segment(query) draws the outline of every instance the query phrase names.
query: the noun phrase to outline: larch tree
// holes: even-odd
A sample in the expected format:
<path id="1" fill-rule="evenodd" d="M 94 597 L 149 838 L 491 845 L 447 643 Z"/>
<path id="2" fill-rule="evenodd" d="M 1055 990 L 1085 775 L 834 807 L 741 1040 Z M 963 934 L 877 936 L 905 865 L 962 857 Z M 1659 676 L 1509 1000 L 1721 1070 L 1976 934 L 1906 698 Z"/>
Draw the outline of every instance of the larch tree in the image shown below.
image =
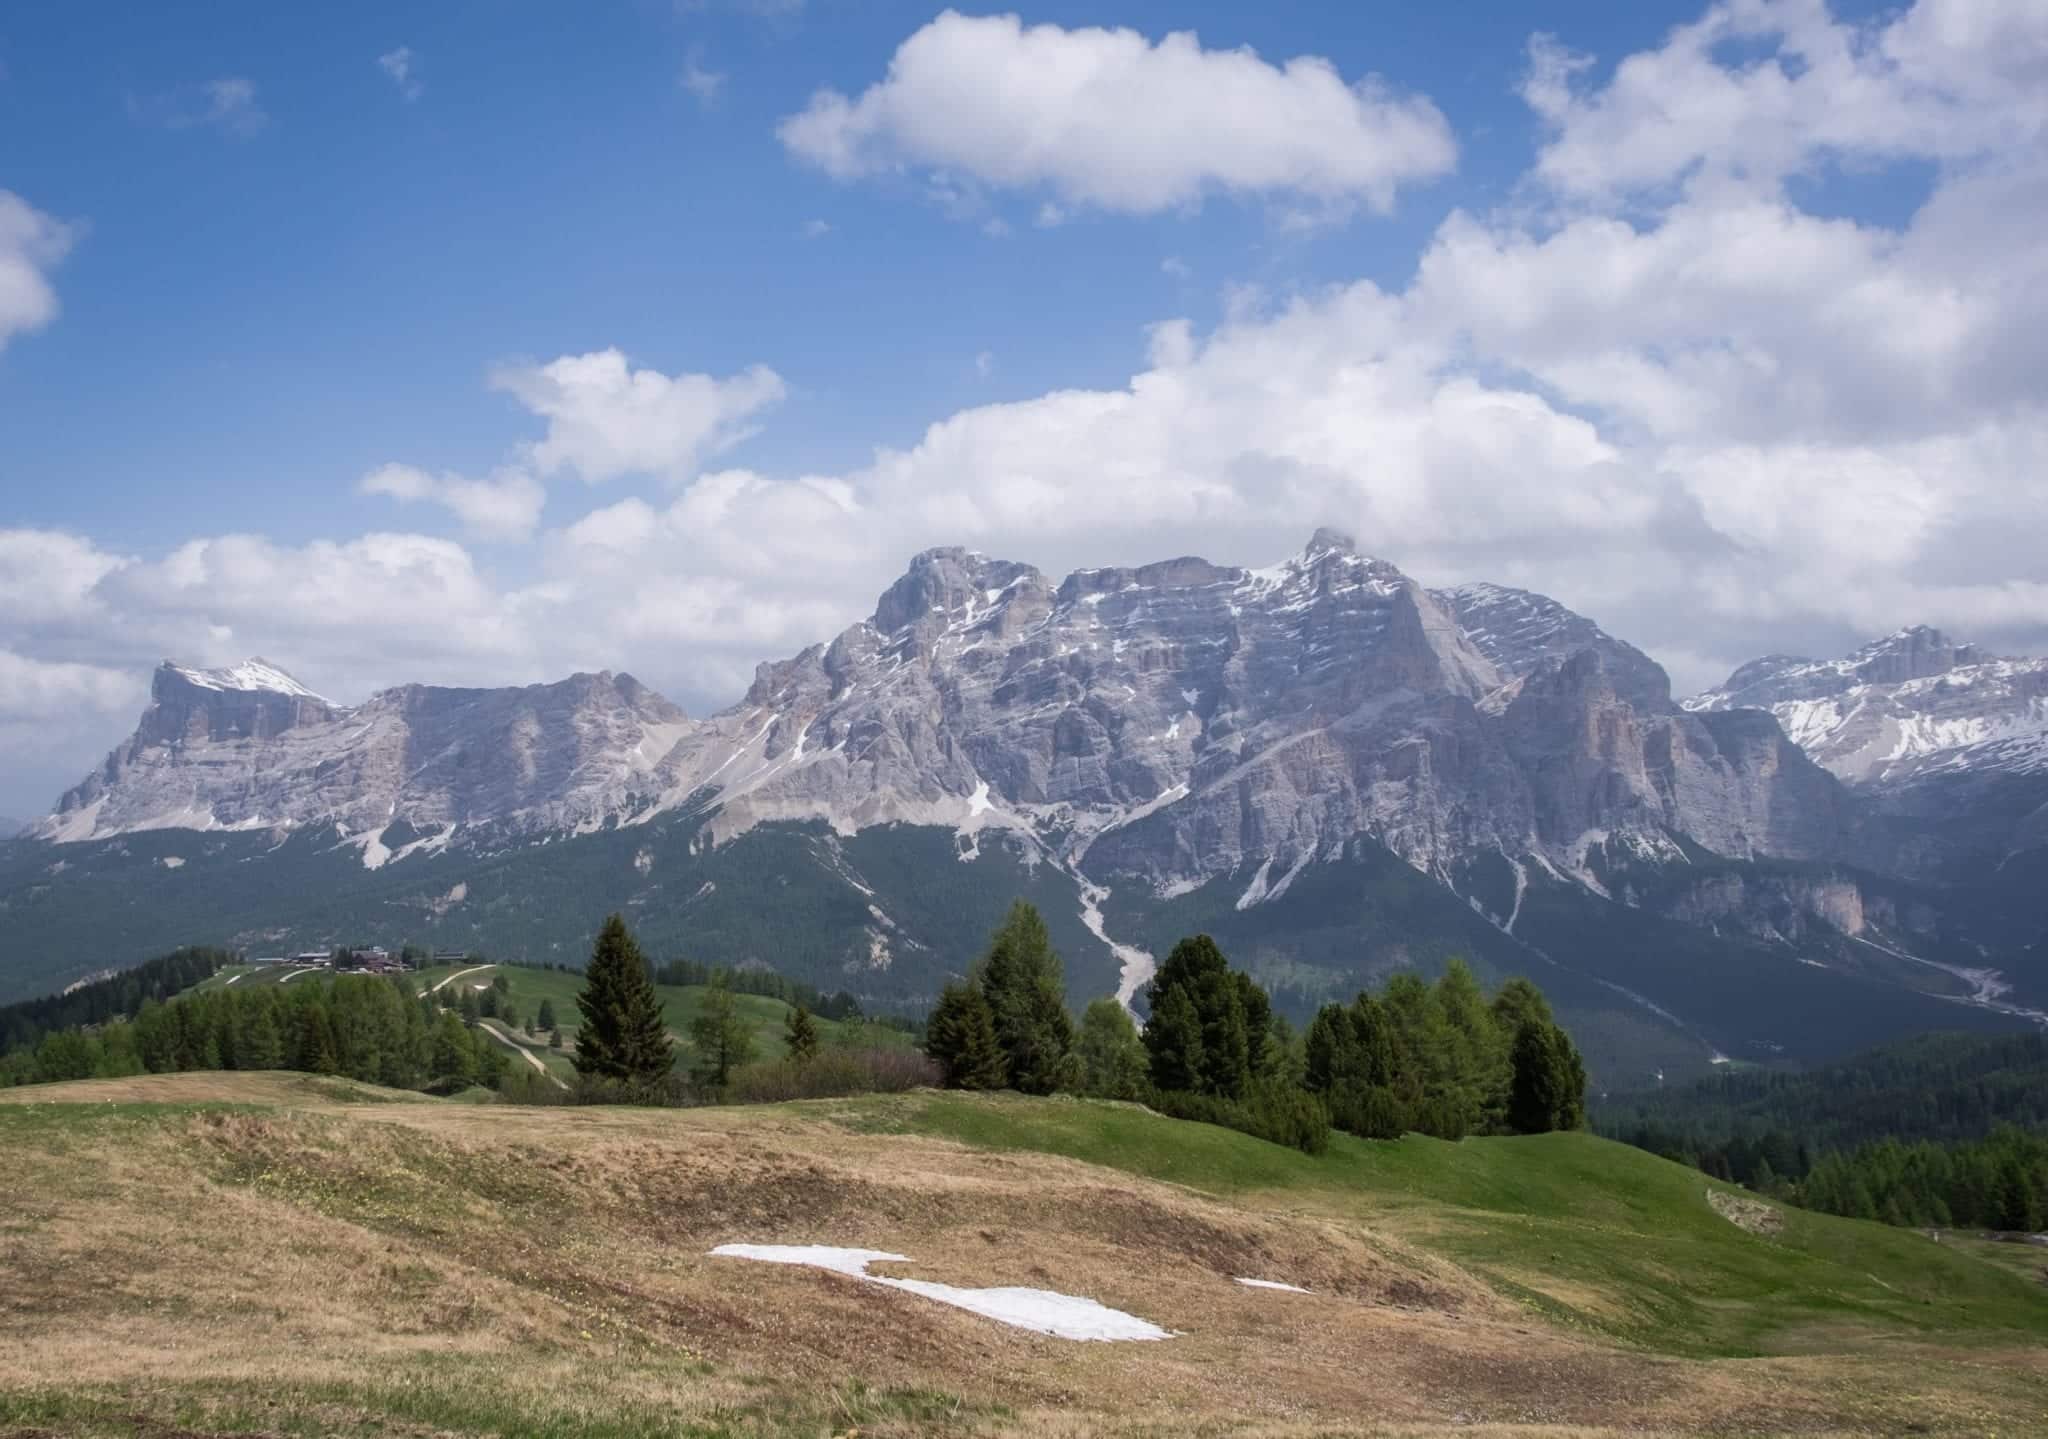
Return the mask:
<path id="1" fill-rule="evenodd" d="M 691 1035 L 696 1051 L 695 1078 L 706 1086 L 723 1089 L 729 1081 L 732 1070 L 749 1062 L 753 1054 L 753 1028 L 741 1014 L 727 977 L 722 972 L 715 975 L 706 990 L 701 1012 L 691 1023 Z"/>

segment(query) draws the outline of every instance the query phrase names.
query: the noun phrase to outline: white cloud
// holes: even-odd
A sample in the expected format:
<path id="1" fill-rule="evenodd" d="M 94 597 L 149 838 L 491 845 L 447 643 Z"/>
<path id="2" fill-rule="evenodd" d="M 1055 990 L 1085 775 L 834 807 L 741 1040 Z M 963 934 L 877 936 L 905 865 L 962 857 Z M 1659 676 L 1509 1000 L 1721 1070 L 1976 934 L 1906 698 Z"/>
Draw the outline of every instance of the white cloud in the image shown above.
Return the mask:
<path id="1" fill-rule="evenodd" d="M 500 366 L 491 381 L 549 423 L 546 436 L 531 447 L 532 462 L 543 475 L 569 468 L 590 483 L 635 473 L 686 479 L 701 458 L 731 447 L 749 435 L 757 415 L 782 401 L 786 386 L 775 372 L 760 364 L 725 379 L 703 374 L 666 375 L 651 369 L 634 369 L 621 351 L 610 349 L 577 356 L 564 356 L 545 365 Z"/>
<path id="2" fill-rule="evenodd" d="M 13 192 L 0 189 L 0 351 L 13 336 L 45 327 L 58 313 L 58 299 L 47 275 L 68 253 L 74 238 L 75 229 L 37 210 Z"/>
<path id="3" fill-rule="evenodd" d="M 1192 277 L 1193 269 L 1186 262 L 1177 256 L 1166 256 L 1160 263 L 1161 272 L 1169 277 L 1179 281 L 1185 281 Z"/>
<path id="4" fill-rule="evenodd" d="M 1348 83 L 1328 60 L 1305 55 L 1274 66 L 1247 49 L 1206 51 L 1192 32 L 1174 32 L 1155 43 L 1132 29 L 1025 27 L 1015 15 L 975 18 L 947 11 L 902 42 L 884 78 L 855 98 L 824 89 L 777 130 L 789 152 L 846 182 L 902 166 L 967 178 L 993 189 L 1050 189 L 1061 204 L 1143 214 L 1195 204 L 1211 191 L 1388 208 L 1399 186 L 1445 174 L 1457 153 L 1448 125 L 1428 99 L 1395 95 L 1373 76 Z"/>
<path id="5" fill-rule="evenodd" d="M 236 138 L 249 138 L 262 130 L 270 119 L 258 100 L 255 83 L 245 77 L 229 76 L 144 97 L 129 97 L 130 114 L 141 122 L 175 130 L 209 127 Z"/>
<path id="6" fill-rule="evenodd" d="M 984 350 L 975 355 L 974 365 L 977 375 L 985 378 L 992 374 L 995 367 L 995 357 L 992 351 Z"/>
<path id="7" fill-rule="evenodd" d="M 450 473 L 435 476 L 411 466 L 391 462 L 365 475 L 357 486 L 362 494 L 387 496 L 403 502 L 430 502 L 451 510 L 472 534 L 486 540 L 517 540 L 531 536 L 545 504 L 545 487 L 530 474 L 508 466 L 487 479 L 477 480 Z"/>
<path id="8" fill-rule="evenodd" d="M 678 82 L 702 107 L 709 108 L 716 104 L 722 95 L 728 79 L 726 74 L 708 69 L 703 65 L 701 49 L 693 49 L 687 58 Z"/>
<path id="9" fill-rule="evenodd" d="M 820 218 L 813 218 L 805 222 L 801 228 L 801 232 L 804 237 L 810 239 L 817 239 L 822 238 L 831 232 L 833 228 L 830 223 Z"/>
<path id="10" fill-rule="evenodd" d="M 1904 14 L 1861 24 L 1837 22 L 1821 0 L 1729 0 L 1709 8 L 1698 22 L 1675 29 L 1661 48 L 1625 57 L 1606 86 L 1585 94 L 1572 83 L 1587 67 L 1550 37 L 1537 37 L 1524 96 L 1552 131 L 1536 165 L 1541 180 L 1572 196 L 1598 197 L 1701 175 L 1709 178 L 1777 181 L 1825 157 L 1958 159 L 1996 150 L 2017 153 L 2048 127 L 2048 93 L 2040 79 L 2048 60 L 2048 9 L 2025 0 L 1922 0 Z M 1761 47 L 1767 52 L 1746 61 L 1723 58 L 1728 47 Z"/>
<path id="11" fill-rule="evenodd" d="M 147 677 L 130 670 L 83 664 L 36 660 L 0 647 L 0 726 L 30 722 L 67 722 L 83 710 L 101 714 L 114 713 L 129 715 L 147 694 Z"/>
<path id="12" fill-rule="evenodd" d="M 402 98 L 409 103 L 417 101 L 424 92 L 424 87 L 417 75 L 417 58 L 410 46 L 403 45 L 379 56 L 376 62 L 381 71 L 393 82 Z"/>

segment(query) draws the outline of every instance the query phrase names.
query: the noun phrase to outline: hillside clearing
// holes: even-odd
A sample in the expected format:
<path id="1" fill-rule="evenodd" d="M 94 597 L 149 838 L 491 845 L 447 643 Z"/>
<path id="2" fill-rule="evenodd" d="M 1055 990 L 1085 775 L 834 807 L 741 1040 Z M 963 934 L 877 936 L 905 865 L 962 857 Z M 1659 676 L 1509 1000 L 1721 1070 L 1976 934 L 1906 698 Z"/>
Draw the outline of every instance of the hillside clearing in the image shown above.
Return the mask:
<path id="1" fill-rule="evenodd" d="M 0 1428 L 131 1434 L 151 1424 L 190 1430 L 402 1434 L 1167 1434 L 1464 1433 L 2021 1431 L 2048 1406 L 2048 1291 L 1966 1252 L 1878 1226 L 1790 1214 L 1782 1240 L 1746 1234 L 1708 1207 L 1697 1174 L 1592 1138 L 1336 1145 L 1323 1160 L 1121 1105 L 936 1094 L 721 1110 L 530 1108 L 436 1102 L 307 1076 L 190 1074 L 7 1090 L 0 1105 L 1 1179 Z M 828 1245 L 916 1256 L 917 1281 L 963 1289 L 1028 1287 L 1091 1299 L 1174 1332 L 1170 1343 L 1088 1344 L 1024 1332 L 880 1282 L 708 1255 L 728 1243 Z M 1262 1292 L 1236 1279 L 1280 1275 L 1310 1294 Z"/>

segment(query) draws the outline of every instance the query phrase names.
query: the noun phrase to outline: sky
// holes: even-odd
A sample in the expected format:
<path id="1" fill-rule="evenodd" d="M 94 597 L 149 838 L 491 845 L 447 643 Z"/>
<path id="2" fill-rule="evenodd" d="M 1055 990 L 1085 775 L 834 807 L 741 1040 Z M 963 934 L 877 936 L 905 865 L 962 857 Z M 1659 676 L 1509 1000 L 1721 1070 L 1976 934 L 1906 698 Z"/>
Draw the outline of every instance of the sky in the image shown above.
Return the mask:
<path id="1" fill-rule="evenodd" d="M 1431 585 L 1483 578 L 1548 592 L 1660 658 L 1684 693 L 1765 652 L 1831 654 L 1919 622 L 2014 653 L 2048 652 L 2048 7 L 2035 0 L 1458 5 L 1069 3 L 951 11 L 887 0 L 494 0 L 322 6 L 73 2 L 0 11 L 0 813 L 37 814 L 132 728 L 160 658 L 215 665 L 259 653 L 342 703 L 398 682 L 526 683 L 590 669 L 628 670 L 699 714 L 737 700 L 753 670 L 860 620 L 916 550 L 957 543 L 1060 572 L 1195 553 L 1223 563 L 1271 564 L 1329 524 Z"/>

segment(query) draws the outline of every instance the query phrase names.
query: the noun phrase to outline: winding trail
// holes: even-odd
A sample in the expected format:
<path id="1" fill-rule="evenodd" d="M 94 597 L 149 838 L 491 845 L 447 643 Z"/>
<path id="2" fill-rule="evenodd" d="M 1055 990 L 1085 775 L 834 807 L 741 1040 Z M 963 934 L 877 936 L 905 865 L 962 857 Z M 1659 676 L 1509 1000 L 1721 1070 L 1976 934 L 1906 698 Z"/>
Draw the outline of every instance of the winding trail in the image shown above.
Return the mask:
<path id="1" fill-rule="evenodd" d="M 456 979 L 491 968 L 496 966 L 492 964 L 486 964 L 460 970 L 447 976 L 426 990 L 424 994 L 430 995 L 437 992 Z"/>
<path id="2" fill-rule="evenodd" d="M 560 1090 L 568 1091 L 570 1086 L 551 1072 L 545 1064 L 527 1048 L 501 1031 L 492 1020 L 480 1020 L 479 1027 L 501 1043 L 512 1049 Z"/>

